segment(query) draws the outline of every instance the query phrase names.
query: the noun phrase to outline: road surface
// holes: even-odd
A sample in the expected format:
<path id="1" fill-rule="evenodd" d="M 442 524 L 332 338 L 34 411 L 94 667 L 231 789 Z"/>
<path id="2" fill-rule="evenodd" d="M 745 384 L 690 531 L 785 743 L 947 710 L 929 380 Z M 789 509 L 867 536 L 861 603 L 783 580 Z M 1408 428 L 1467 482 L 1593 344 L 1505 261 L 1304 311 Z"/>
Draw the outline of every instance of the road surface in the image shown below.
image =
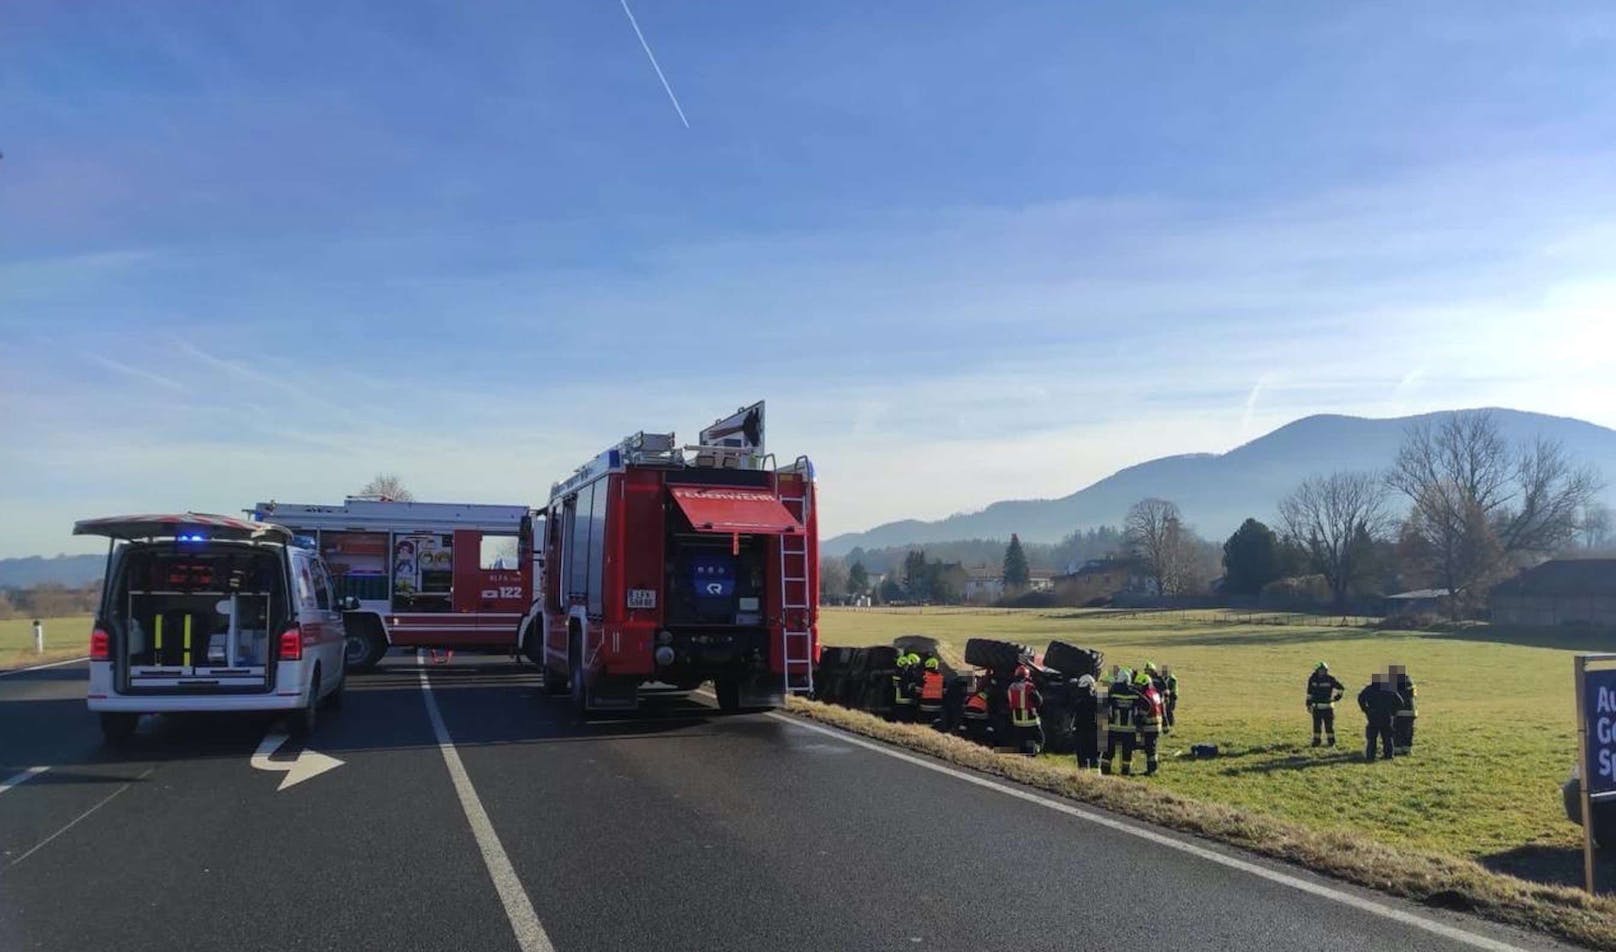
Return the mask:
<path id="1" fill-rule="evenodd" d="M 540 692 L 535 672 L 498 658 L 459 655 L 451 666 L 420 668 L 412 658 L 389 658 L 377 673 L 351 677 L 342 711 L 326 713 L 309 743 L 277 742 L 267 720 L 148 718 L 127 750 L 108 752 L 84 703 L 84 664 L 0 676 L 0 950 L 341 949 L 554 950 L 691 948 L 704 950 L 977 949 L 1138 949 L 1154 941 L 1188 949 L 1262 950 L 1556 948 L 1549 941 L 1465 916 L 1419 908 L 1229 850 L 1052 801 L 778 714 L 720 717 L 703 695 L 656 696 L 638 716 L 582 719 Z M 283 787 L 299 757 L 314 773 Z"/>

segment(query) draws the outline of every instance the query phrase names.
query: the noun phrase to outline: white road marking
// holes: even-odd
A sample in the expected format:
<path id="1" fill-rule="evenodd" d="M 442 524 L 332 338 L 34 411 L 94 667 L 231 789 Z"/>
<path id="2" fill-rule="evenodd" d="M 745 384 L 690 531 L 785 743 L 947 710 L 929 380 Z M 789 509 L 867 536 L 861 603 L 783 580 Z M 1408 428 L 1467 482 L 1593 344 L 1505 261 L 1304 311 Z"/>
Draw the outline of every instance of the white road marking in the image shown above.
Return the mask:
<path id="1" fill-rule="evenodd" d="M 1161 845 L 1286 886 L 1435 934 L 1472 947 L 1500 952 L 1525 952 L 1520 947 L 1474 933 L 1345 891 L 1246 861 L 1078 806 L 1001 783 L 973 773 L 901 751 L 834 729 L 807 722 L 799 718 L 770 711 L 766 716 L 800 728 L 812 731 L 1003 794 Z"/>
<path id="2" fill-rule="evenodd" d="M 4 671 L 0 671 L 0 678 L 28 672 L 53 668 L 83 662 L 88 660 L 87 656 L 81 657 Z"/>
<path id="3" fill-rule="evenodd" d="M 433 694 L 427 672 L 423 669 L 417 672 L 428 715 L 438 744 L 462 807 L 520 948 L 525 952 L 553 952 L 554 948 L 517 876 L 465 769 L 451 738 Z M 423 655 L 417 652 L 417 666 L 424 665 Z"/>
<path id="4" fill-rule="evenodd" d="M 49 765 L 30 767 L 0 783 L 0 794 L 20 785 L 50 769 Z"/>
<path id="5" fill-rule="evenodd" d="M 156 767 L 149 767 L 138 776 L 135 781 L 127 782 L 62 827 L 10 862 L 6 868 L 12 868 L 26 859 L 94 813 L 113 799 L 132 787 L 134 783 L 142 781 L 154 771 Z"/>
<path id="6" fill-rule="evenodd" d="M 250 766 L 257 770 L 285 772 L 284 776 L 276 791 L 283 791 L 297 784 L 343 765 L 344 761 L 306 748 L 300 751 L 294 761 L 273 761 L 269 758 L 287 741 L 288 735 L 281 732 L 273 732 L 266 735 L 250 759 Z"/>

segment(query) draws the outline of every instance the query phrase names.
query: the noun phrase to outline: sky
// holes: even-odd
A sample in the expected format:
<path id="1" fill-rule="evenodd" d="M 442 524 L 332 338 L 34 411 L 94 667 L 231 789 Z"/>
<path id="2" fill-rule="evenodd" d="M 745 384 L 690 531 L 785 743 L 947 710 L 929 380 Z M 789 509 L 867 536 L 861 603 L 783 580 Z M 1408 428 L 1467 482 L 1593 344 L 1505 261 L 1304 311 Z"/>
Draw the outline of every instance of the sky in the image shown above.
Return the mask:
<path id="1" fill-rule="evenodd" d="M 1616 423 L 1616 9 L 1607 3 L 1239 4 L 628 1 L 669 85 L 664 89 L 620 2 L 169 2 L 7 0 L 0 24 L 0 557 L 94 550 L 69 534 L 73 519 L 126 511 L 236 511 L 260 500 L 334 502 L 385 470 L 429 500 L 543 504 L 550 484 L 628 432 L 675 430 L 684 438 L 738 406 L 766 398 L 769 450 L 816 461 L 824 534 L 978 508 L 998 499 L 1064 495 L 1123 466 L 1170 453 L 1227 450 L 1310 412 L 1388 416 L 1490 404 Z"/>

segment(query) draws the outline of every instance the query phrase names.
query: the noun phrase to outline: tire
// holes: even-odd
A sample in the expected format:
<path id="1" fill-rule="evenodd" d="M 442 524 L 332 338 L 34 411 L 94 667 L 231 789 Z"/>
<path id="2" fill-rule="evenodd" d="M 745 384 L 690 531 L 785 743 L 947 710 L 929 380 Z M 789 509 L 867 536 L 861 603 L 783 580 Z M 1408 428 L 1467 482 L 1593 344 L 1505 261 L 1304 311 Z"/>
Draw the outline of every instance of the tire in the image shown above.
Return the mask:
<path id="1" fill-rule="evenodd" d="M 1008 673 L 1018 665 L 1029 661 L 1032 656 L 1031 650 L 1024 645 L 991 639 L 973 638 L 966 641 L 965 660 L 969 665 Z"/>
<path id="2" fill-rule="evenodd" d="M 584 675 L 581 640 L 581 635 L 574 633 L 569 639 L 568 668 L 571 703 L 576 713 L 582 716 L 588 714 L 588 690 Z"/>
<path id="3" fill-rule="evenodd" d="M 714 685 L 720 711 L 725 714 L 735 714 L 741 712 L 740 697 L 740 680 L 733 678 L 715 679 Z"/>
<path id="4" fill-rule="evenodd" d="M 541 669 L 545 667 L 544 650 L 544 641 L 542 633 L 542 627 L 530 622 L 523 632 L 521 640 L 521 654 Z"/>
<path id="5" fill-rule="evenodd" d="M 1592 829 L 1593 839 L 1597 848 L 1602 851 L 1616 851 L 1616 802 L 1604 802 L 1592 804 L 1593 825 Z M 1566 817 L 1574 823 L 1581 824 L 1581 799 L 1580 780 L 1574 776 L 1561 785 Z"/>
<path id="6" fill-rule="evenodd" d="M 140 714 L 104 712 L 99 717 L 104 742 L 107 746 L 115 748 L 125 746 L 131 739 L 138 725 Z"/>
<path id="7" fill-rule="evenodd" d="M 939 645 L 935 637 L 921 635 L 903 635 L 893 639 L 892 644 L 897 651 L 904 652 L 913 652 L 922 656 L 938 653 Z"/>
<path id="8" fill-rule="evenodd" d="M 1099 679 L 1102 673 L 1104 657 L 1101 651 L 1076 647 L 1062 641 L 1055 641 L 1050 643 L 1044 654 L 1043 663 L 1046 667 L 1052 668 L 1069 677 L 1076 678 L 1086 674 Z"/>
<path id="9" fill-rule="evenodd" d="M 549 696 L 559 696 L 569 693 L 570 684 L 568 674 L 556 672 L 546 664 L 542 669 L 542 689 Z"/>
<path id="10" fill-rule="evenodd" d="M 309 692 L 309 697 L 304 706 L 289 717 L 289 728 L 292 735 L 301 738 L 306 738 L 312 735 L 318 723 L 319 693 L 318 689 L 320 672 L 316 667 Z"/>
<path id="11" fill-rule="evenodd" d="M 354 613 L 344 617 L 346 636 L 344 650 L 344 662 L 346 670 L 360 672 L 372 670 L 385 655 L 389 646 L 376 616 L 366 613 Z"/>
<path id="12" fill-rule="evenodd" d="M 1075 714 L 1071 709 L 1046 705 L 1041 716 L 1045 730 L 1046 740 L 1044 748 L 1045 752 L 1067 754 L 1075 751 Z"/>

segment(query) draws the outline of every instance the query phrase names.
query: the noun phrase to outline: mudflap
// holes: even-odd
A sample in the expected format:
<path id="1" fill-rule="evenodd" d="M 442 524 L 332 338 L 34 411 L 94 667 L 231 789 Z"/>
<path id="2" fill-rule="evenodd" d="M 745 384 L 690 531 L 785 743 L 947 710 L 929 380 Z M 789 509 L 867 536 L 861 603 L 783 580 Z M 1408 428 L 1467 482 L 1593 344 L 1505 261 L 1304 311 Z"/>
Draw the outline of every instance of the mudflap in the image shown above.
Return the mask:
<path id="1" fill-rule="evenodd" d="M 739 696 L 742 709 L 780 708 L 785 706 L 785 696 L 782 675 L 765 675 L 746 679 L 741 682 Z"/>
<path id="2" fill-rule="evenodd" d="M 588 711 L 611 712 L 632 712 L 638 709 L 638 680 L 621 680 L 613 678 L 597 678 L 593 684 L 586 689 L 586 707 Z"/>

